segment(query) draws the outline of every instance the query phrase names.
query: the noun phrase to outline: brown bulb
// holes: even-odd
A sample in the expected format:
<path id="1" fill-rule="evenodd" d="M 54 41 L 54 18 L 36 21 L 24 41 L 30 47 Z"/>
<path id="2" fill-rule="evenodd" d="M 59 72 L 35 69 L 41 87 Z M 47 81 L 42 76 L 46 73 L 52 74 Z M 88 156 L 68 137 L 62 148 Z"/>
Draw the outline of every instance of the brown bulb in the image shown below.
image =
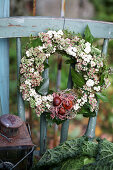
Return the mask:
<path id="1" fill-rule="evenodd" d="M 62 106 L 61 108 L 60 106 L 59 111 L 58 113 L 62 115 L 66 114 L 65 113 L 65 110 Z"/>
<path id="2" fill-rule="evenodd" d="M 73 103 L 70 99 L 68 102 L 64 100 L 63 103 L 63 107 L 67 110 L 71 109 L 72 105 L 73 107 Z"/>
<path id="3" fill-rule="evenodd" d="M 61 99 L 59 97 L 55 97 L 53 100 L 53 105 L 55 106 L 59 106 L 61 103 Z"/>

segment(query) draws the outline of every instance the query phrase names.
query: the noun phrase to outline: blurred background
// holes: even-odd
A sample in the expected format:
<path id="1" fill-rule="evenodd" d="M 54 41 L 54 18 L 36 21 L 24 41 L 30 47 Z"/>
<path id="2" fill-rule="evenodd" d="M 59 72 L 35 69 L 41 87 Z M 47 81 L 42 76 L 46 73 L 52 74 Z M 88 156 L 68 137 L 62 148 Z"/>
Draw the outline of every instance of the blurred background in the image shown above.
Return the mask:
<path id="1" fill-rule="evenodd" d="M 113 0 L 66 0 L 65 7 L 65 17 L 70 18 L 90 19 L 97 20 L 108 21 L 113 22 Z M 110 78 L 111 82 L 111 86 L 106 90 L 107 95 L 109 99 L 109 103 L 104 103 L 100 101 L 100 108 L 97 121 L 96 131 L 96 135 L 103 138 L 107 138 L 108 140 L 113 142 L 113 74 Z M 16 39 L 10 39 L 10 112 L 17 115 L 17 106 L 16 93 L 17 83 L 16 78 L 17 74 L 16 59 Z M 61 0 L 36 0 L 36 11 L 35 16 L 52 16 L 61 17 Z M 10 15 L 13 16 L 33 16 L 33 8 L 35 0 L 11 0 Z M 68 140 L 69 139 L 83 135 L 85 131 L 87 125 L 88 119 L 84 118 L 79 114 L 75 119 L 70 121 L 69 132 Z M 34 111 L 30 109 L 29 104 L 26 103 L 26 118 L 30 125 L 32 130 L 32 134 L 33 142 L 39 146 L 39 136 L 40 134 L 39 127 L 40 129 L 39 118 L 36 116 Z M 59 61 L 58 56 L 54 56 L 49 60 L 50 66 L 50 88 L 54 90 L 56 89 L 57 73 L 57 69 Z M 52 148 L 58 144 L 59 142 L 61 126 L 59 125 L 58 127 L 54 125 L 54 129 L 48 126 L 48 148 Z M 67 75 L 69 69 L 69 65 L 64 64 L 65 58 L 62 58 L 62 62 L 61 79 L 60 89 L 66 89 L 67 81 L 68 78 Z M 107 57 L 109 64 L 112 68 L 113 64 L 113 40 L 109 40 L 108 55 Z M 103 43 L 103 39 L 95 39 L 95 45 L 101 48 Z M 24 53 L 25 46 L 28 40 L 27 38 L 22 38 L 22 53 Z M 54 64 L 54 68 L 52 67 Z"/>

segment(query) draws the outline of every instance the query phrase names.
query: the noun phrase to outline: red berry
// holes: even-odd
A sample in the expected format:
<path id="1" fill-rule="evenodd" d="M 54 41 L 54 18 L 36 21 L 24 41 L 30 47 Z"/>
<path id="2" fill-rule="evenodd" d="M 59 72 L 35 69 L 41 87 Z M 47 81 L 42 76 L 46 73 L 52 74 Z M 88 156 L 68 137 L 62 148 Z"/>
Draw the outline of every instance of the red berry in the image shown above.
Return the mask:
<path id="1" fill-rule="evenodd" d="M 61 100 L 59 97 L 55 97 L 53 100 L 53 105 L 56 106 L 60 105 L 61 101 Z"/>
<path id="2" fill-rule="evenodd" d="M 65 109 L 62 107 L 60 107 L 58 113 L 62 115 L 66 114 L 65 113 Z"/>
<path id="3" fill-rule="evenodd" d="M 73 102 L 70 100 L 66 101 L 65 99 L 63 102 L 63 106 L 66 110 L 70 109 L 73 105 Z"/>

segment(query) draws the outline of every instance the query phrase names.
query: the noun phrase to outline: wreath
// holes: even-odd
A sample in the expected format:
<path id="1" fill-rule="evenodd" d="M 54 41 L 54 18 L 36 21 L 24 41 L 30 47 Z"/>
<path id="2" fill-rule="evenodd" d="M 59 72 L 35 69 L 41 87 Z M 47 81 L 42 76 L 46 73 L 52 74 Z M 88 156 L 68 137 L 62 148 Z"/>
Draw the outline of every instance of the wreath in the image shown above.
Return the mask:
<path id="1" fill-rule="evenodd" d="M 92 45 L 93 40 L 93 36 L 92 36 L 88 26 L 87 27 L 84 34 L 84 38 L 79 34 L 77 35 L 66 30 L 60 30 L 56 31 L 50 30 L 46 33 L 42 32 L 38 34 L 38 37 L 32 37 L 32 40 L 27 48 L 24 56 L 21 60 L 20 69 L 20 91 L 24 100 L 30 103 L 31 108 L 35 109 L 37 116 L 39 116 L 42 114 L 46 114 L 47 118 L 58 124 L 65 120 L 74 118 L 76 114 L 82 114 L 87 117 L 95 116 L 98 108 L 98 98 L 103 99 L 105 102 L 106 98 L 101 92 L 102 90 L 106 88 L 110 85 L 108 78 L 109 70 L 107 67 L 104 57 L 102 57 L 101 50 L 97 48 Z M 48 67 L 47 60 L 54 52 L 59 52 L 61 55 L 64 54 L 68 57 L 66 63 L 75 65 L 75 67 L 71 69 L 71 73 L 73 84 L 73 89 L 68 89 L 61 91 L 51 93 L 47 93 L 48 85 L 48 81 L 47 77 L 43 78 L 43 74 L 44 70 Z M 43 45 L 38 45 L 40 40 Z M 33 40 L 35 43 L 34 47 L 32 44 Z"/>

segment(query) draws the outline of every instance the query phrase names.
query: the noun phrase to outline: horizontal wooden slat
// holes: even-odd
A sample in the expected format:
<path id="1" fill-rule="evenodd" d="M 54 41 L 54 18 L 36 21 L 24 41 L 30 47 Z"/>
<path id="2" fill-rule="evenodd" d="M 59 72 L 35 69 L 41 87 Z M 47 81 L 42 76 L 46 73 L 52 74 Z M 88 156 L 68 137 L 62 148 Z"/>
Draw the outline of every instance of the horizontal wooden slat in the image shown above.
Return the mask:
<path id="1" fill-rule="evenodd" d="M 113 39 L 113 23 L 109 22 L 95 21 L 91 20 L 87 20 L 71 19 L 66 19 L 65 22 L 65 29 L 69 29 L 70 31 L 74 31 L 74 32 L 83 34 L 86 27 L 88 25 L 91 31 L 92 35 L 96 38 L 104 38 Z"/>
<path id="2" fill-rule="evenodd" d="M 9 37 L 27 37 L 31 36 L 31 34 L 35 36 L 39 33 L 37 32 L 43 32 L 50 28 L 55 30 L 56 29 L 63 29 L 63 27 L 64 19 L 49 18 L 39 17 L 9 17 L 11 18 L 0 19 L 0 37 L 4 38 Z"/>
<path id="3" fill-rule="evenodd" d="M 0 36 L 1 38 L 20 37 L 27 37 L 31 35 L 37 35 L 38 32 L 46 31 L 48 28 L 57 30 L 59 29 L 63 29 L 64 22 L 64 18 L 60 18 L 42 17 L 11 17 L 7 18 L 0 18 Z M 89 20 L 71 19 L 65 19 L 65 29 L 68 29 L 77 33 L 83 33 L 86 26 L 89 25 L 91 32 L 95 38 L 107 38 L 112 39 L 113 37 L 113 23 L 107 22 L 95 21 Z"/>

